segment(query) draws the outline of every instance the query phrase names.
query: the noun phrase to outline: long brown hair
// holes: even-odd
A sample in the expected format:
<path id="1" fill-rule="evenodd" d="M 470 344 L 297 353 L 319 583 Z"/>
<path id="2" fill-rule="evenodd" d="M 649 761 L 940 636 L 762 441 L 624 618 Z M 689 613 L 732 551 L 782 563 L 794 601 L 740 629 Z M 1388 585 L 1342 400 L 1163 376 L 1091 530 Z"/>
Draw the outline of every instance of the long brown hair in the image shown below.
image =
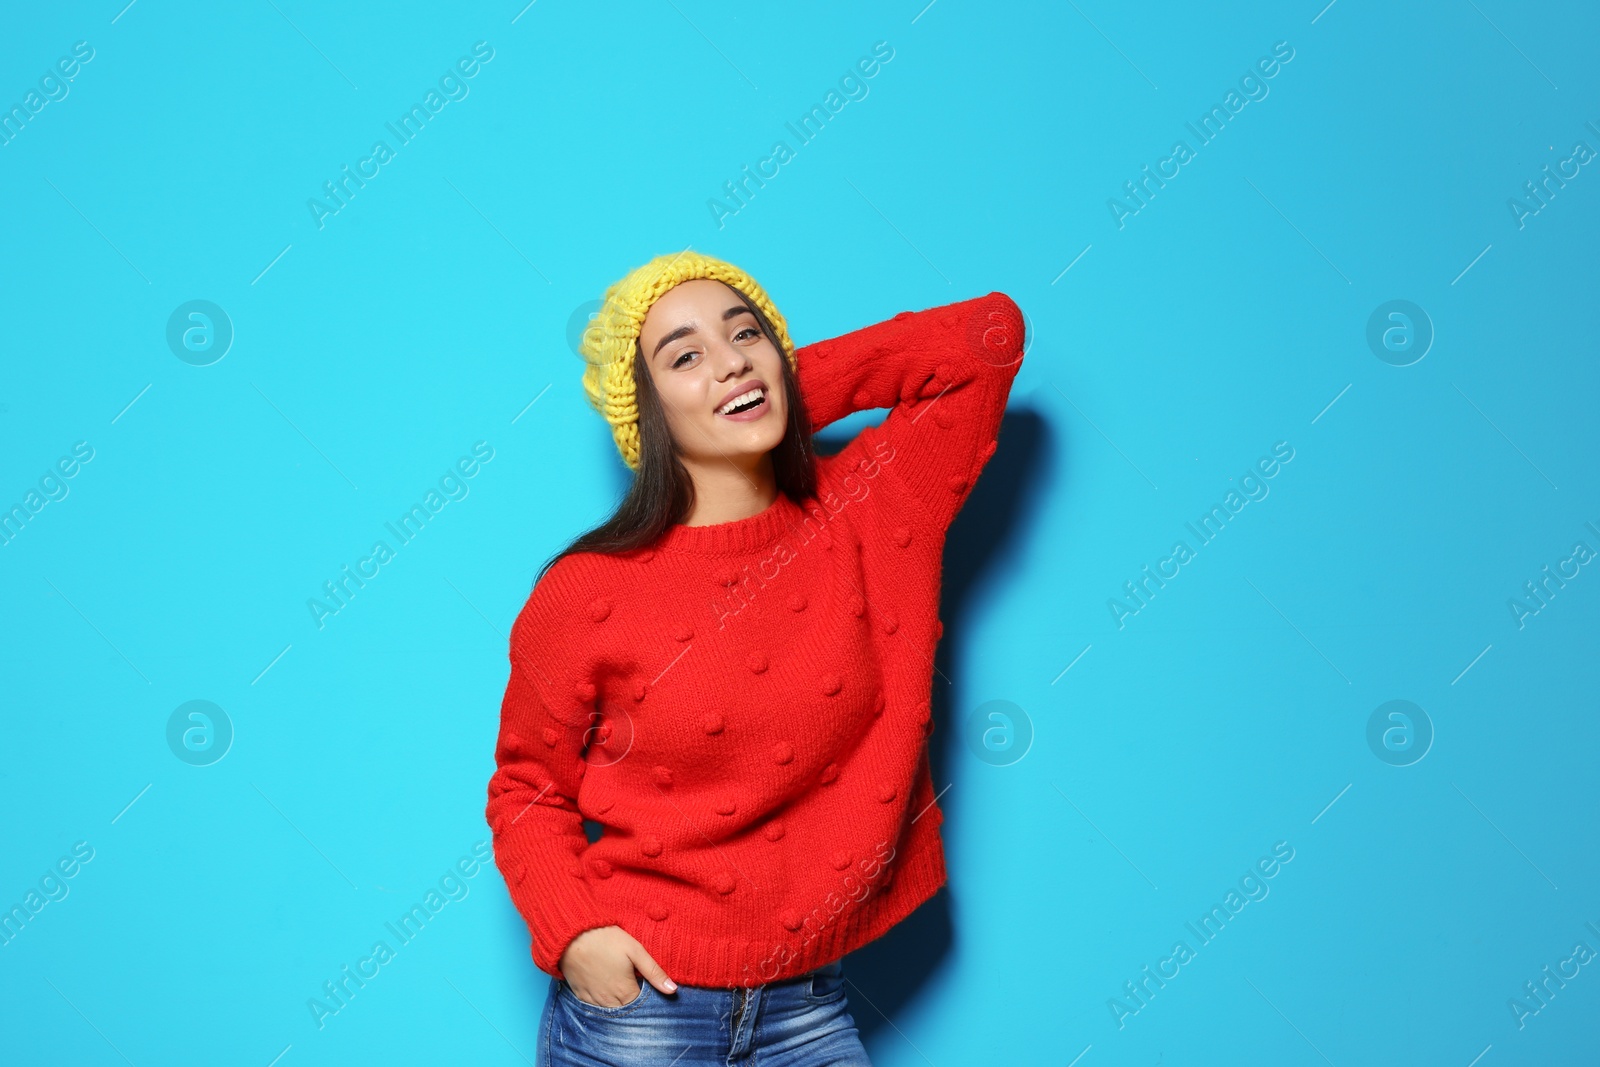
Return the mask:
<path id="1" fill-rule="evenodd" d="M 534 584 L 560 559 L 575 552 L 623 553 L 647 546 L 688 515 L 694 503 L 694 481 L 680 458 L 638 339 L 634 347 L 634 375 L 639 416 L 640 464 L 626 495 L 608 520 L 577 538 L 543 565 Z M 784 438 L 770 451 L 778 490 L 799 505 L 816 493 L 816 471 L 810 419 L 793 370 L 768 318 L 736 289 L 729 287 L 757 319 L 759 328 L 780 354 L 782 388 L 787 401 L 787 420 Z"/>

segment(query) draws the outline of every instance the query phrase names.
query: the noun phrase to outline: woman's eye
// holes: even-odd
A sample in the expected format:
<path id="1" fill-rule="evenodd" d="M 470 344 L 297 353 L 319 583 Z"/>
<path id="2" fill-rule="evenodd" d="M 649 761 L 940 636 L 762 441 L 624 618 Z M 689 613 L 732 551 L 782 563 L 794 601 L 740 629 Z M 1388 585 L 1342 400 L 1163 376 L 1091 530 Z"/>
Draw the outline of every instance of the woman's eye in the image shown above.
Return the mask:
<path id="1" fill-rule="evenodd" d="M 684 358 L 691 356 L 695 354 L 693 350 L 686 350 L 673 360 L 671 366 L 675 368 L 681 364 Z"/>
<path id="2" fill-rule="evenodd" d="M 743 329 L 735 336 L 735 341 L 741 338 L 747 333 L 757 336 L 760 336 L 760 331 L 753 326 L 748 326 Z"/>

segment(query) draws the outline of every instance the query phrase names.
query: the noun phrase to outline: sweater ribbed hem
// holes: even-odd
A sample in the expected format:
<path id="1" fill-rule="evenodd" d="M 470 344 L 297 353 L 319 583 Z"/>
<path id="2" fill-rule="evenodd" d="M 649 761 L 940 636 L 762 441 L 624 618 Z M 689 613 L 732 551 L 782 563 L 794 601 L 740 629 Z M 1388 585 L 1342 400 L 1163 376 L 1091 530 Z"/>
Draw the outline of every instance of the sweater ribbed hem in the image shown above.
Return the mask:
<path id="1" fill-rule="evenodd" d="M 760 939 L 714 936 L 699 930 L 687 930 L 652 921 L 642 913 L 624 912 L 620 924 L 636 937 L 676 983 L 721 988 L 758 985 L 795 977 L 834 961 L 881 936 L 934 895 L 948 880 L 936 819 L 929 819 L 926 831 L 913 832 L 887 867 L 894 872 L 886 889 L 876 889 L 860 903 L 846 899 L 844 907 L 814 933 L 810 923 L 790 936 Z"/>

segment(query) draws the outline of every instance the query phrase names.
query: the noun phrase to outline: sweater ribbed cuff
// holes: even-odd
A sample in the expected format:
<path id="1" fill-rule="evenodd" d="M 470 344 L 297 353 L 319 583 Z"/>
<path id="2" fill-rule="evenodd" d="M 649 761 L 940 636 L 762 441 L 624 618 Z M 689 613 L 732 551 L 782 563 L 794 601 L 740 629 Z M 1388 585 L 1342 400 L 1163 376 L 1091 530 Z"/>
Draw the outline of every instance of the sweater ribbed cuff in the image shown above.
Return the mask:
<path id="1" fill-rule="evenodd" d="M 529 832 L 503 833 L 494 838 L 496 861 L 504 877 L 514 903 L 530 929 L 532 957 L 537 967 L 559 979 L 564 977 L 558 964 L 563 953 L 574 937 L 589 929 L 619 924 L 615 915 L 598 903 L 585 880 L 571 872 L 581 871 L 575 855 L 562 842 L 563 838 L 547 834 L 532 826 Z M 536 847 L 534 842 L 543 835 L 550 846 Z"/>

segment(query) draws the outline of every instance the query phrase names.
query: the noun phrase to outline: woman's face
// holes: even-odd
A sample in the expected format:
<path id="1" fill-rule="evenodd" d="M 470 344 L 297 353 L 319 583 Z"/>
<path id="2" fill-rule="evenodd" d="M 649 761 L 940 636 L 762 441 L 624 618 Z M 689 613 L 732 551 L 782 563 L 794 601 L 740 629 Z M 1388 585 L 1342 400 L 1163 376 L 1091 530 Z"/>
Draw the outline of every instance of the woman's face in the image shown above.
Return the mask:
<path id="1" fill-rule="evenodd" d="M 776 447 L 783 440 L 788 415 L 779 350 L 768 340 L 743 298 L 730 287 L 715 279 L 694 279 L 677 284 L 651 304 L 640 331 L 641 350 L 679 452 L 685 462 L 705 464 L 733 463 L 744 468 Z M 721 410 L 735 394 L 740 394 L 731 414 Z M 757 395 L 763 398 L 753 406 L 737 410 Z"/>

